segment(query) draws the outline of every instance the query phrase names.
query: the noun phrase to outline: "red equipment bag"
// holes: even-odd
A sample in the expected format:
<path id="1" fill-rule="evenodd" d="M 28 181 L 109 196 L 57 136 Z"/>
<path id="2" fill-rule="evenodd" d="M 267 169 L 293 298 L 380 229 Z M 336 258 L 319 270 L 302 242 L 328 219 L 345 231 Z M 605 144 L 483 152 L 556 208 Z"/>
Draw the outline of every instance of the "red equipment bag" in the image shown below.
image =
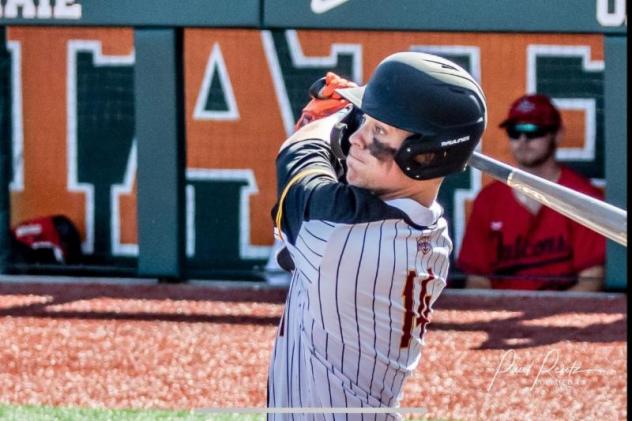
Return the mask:
<path id="1" fill-rule="evenodd" d="M 78 263 L 81 257 L 81 242 L 78 230 L 68 218 L 62 215 L 54 215 L 31 219 L 20 223 L 11 230 L 15 250 L 18 258 L 22 258 L 29 263 Z"/>

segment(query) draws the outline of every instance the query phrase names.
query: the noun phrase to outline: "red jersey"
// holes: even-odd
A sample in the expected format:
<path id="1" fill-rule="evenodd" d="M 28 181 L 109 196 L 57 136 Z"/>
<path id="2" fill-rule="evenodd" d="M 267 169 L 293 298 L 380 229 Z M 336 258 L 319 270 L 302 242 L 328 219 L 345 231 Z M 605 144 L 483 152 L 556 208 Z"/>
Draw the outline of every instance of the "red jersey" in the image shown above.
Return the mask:
<path id="1" fill-rule="evenodd" d="M 603 265 L 605 261 L 605 237 L 543 205 L 535 215 L 516 200 L 510 187 L 498 181 L 494 181 L 481 190 L 474 202 L 458 258 L 458 266 L 467 274 L 496 275 L 498 279 L 491 278 L 492 287 L 498 289 L 566 289 L 577 282 L 571 278 L 583 270 L 596 265 Z M 585 178 L 567 167 L 563 167 L 558 184 L 602 200 L 603 194 Z M 532 279 L 538 277 L 559 277 L 562 279 Z"/>

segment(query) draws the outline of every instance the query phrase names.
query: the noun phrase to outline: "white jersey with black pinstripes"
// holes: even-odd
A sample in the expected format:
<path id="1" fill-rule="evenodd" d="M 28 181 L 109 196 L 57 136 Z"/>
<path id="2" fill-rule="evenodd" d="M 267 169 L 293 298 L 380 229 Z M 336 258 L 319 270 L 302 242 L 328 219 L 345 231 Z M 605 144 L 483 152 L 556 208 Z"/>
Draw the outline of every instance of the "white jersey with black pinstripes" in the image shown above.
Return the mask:
<path id="1" fill-rule="evenodd" d="M 269 384 L 269 406 L 280 407 L 393 407 L 398 405 L 404 380 L 419 363 L 424 332 L 431 313 L 431 306 L 445 285 L 448 269 L 448 257 L 452 247 L 444 218 L 437 218 L 441 208 L 436 204 L 430 210 L 417 205 L 417 215 L 410 215 L 414 221 L 433 228 L 417 229 L 398 219 L 356 224 L 337 224 L 326 221 L 310 221 L 303 224 L 295 245 L 288 246 L 296 266 L 273 353 Z M 341 419 L 387 419 L 396 415 L 337 415 Z M 416 202 L 401 199 L 390 205 L 415 208 Z M 315 418 L 331 419 L 330 415 Z"/>
<path id="2" fill-rule="evenodd" d="M 335 407 L 339 408 L 398 407 L 401 399 L 404 381 L 419 364 L 424 334 L 435 301 L 445 285 L 452 246 L 442 208 L 437 202 L 428 209 L 411 199 L 400 199 L 384 202 L 368 191 L 333 180 L 331 176 L 312 174 L 290 189 L 285 200 L 282 229 L 284 238 L 295 265 L 285 307 L 278 329 L 269 370 L 267 401 L 269 407 Z M 280 192 L 290 178 L 307 168 L 328 168 L 333 174 L 337 169 L 327 141 L 307 139 L 282 151 L 277 159 L 277 174 Z M 292 414 L 270 413 L 267 419 L 345 419 L 399 419 L 398 413 L 336 414 L 324 412 L 317 414 Z"/>

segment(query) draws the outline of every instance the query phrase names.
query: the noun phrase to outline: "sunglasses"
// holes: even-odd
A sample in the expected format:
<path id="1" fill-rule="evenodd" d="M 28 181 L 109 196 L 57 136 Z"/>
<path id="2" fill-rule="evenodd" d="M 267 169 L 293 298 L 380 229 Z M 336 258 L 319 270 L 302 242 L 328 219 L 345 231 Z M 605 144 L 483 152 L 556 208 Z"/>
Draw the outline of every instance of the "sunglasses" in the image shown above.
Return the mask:
<path id="1" fill-rule="evenodd" d="M 506 127 L 506 131 L 508 136 L 511 140 L 518 140 L 523 134 L 527 140 L 531 140 L 537 138 L 542 137 L 551 132 L 552 132 L 551 128 L 547 127 L 538 126 L 533 124 L 521 124 L 517 125 L 510 125 Z"/>

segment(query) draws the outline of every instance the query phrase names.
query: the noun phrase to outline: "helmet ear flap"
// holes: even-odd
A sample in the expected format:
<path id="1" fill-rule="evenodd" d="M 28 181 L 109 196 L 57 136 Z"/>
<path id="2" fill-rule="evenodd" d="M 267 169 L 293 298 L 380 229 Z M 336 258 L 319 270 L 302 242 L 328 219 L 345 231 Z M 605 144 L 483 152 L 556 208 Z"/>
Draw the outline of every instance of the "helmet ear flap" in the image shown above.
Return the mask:
<path id="1" fill-rule="evenodd" d="M 428 177 L 428 169 L 440 162 L 443 162 L 443 156 L 439 156 L 446 151 L 442 151 L 435 136 L 413 134 L 404 140 L 397 152 L 394 159 L 400 168 L 408 177 L 419 180 L 423 180 L 437 177 L 433 175 Z"/>
<path id="2" fill-rule="evenodd" d="M 476 146 L 476 142 L 465 141 L 446 146 L 445 136 L 415 134 L 406 138 L 398 150 L 394 159 L 404 174 L 411 178 L 418 180 L 424 180 L 441 177 L 464 170 L 471 154 Z M 462 136 L 463 132 L 453 134 L 452 138 L 457 140 L 462 139 L 469 139 L 469 136 Z M 482 128 L 479 128 L 480 132 L 476 133 L 477 138 L 482 132 Z"/>

